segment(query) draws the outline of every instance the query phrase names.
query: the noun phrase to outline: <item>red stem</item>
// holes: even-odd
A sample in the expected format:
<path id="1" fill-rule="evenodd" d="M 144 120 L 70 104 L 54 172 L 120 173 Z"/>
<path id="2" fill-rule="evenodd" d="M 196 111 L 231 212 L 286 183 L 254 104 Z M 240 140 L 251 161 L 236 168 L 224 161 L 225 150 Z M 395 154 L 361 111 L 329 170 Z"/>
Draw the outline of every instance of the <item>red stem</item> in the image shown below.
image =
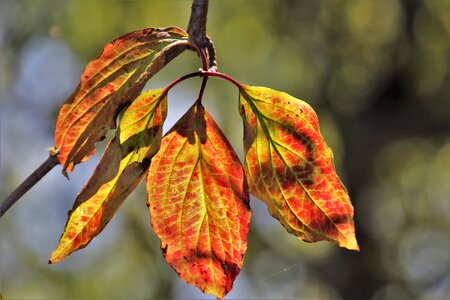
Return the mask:
<path id="1" fill-rule="evenodd" d="M 187 79 L 194 77 L 199 76 L 201 75 L 201 71 L 197 71 L 197 72 L 190 73 L 179 78 L 174 81 L 170 84 L 164 89 L 163 93 L 168 93 L 170 89 L 171 89 L 176 85 Z"/>
<path id="2" fill-rule="evenodd" d="M 197 101 L 200 103 L 201 103 L 205 88 L 206 88 L 206 86 L 208 78 L 209 77 L 205 76 L 202 81 L 201 87 L 199 93 Z"/>
<path id="3" fill-rule="evenodd" d="M 204 71 L 208 71 L 208 63 L 206 54 L 204 49 L 199 48 L 195 43 L 190 43 L 191 46 L 193 46 L 201 60 L 202 64 L 202 68 Z"/>
<path id="4" fill-rule="evenodd" d="M 208 69 L 208 64 L 205 51 L 203 50 L 205 49 L 200 49 L 197 47 L 195 47 L 197 52 L 201 59 L 202 63 L 202 67 L 203 71 L 207 71 Z"/>
<path id="5" fill-rule="evenodd" d="M 228 81 L 235 85 L 239 90 L 245 89 L 243 85 L 233 78 L 225 74 L 218 72 L 201 70 L 196 72 L 190 73 L 179 78 L 174 81 L 170 84 L 164 89 L 164 93 L 168 93 L 170 89 L 171 89 L 176 85 L 187 79 L 194 77 L 199 76 L 204 78 L 200 92 L 199 98 L 201 99 L 204 90 L 206 86 L 206 79 L 209 77 L 217 77 Z"/>
<path id="6" fill-rule="evenodd" d="M 233 78 L 225 74 L 219 72 L 203 71 L 200 73 L 205 76 L 217 77 L 223 79 L 224 79 L 234 84 L 239 90 L 244 89 L 244 86 L 236 80 Z"/>

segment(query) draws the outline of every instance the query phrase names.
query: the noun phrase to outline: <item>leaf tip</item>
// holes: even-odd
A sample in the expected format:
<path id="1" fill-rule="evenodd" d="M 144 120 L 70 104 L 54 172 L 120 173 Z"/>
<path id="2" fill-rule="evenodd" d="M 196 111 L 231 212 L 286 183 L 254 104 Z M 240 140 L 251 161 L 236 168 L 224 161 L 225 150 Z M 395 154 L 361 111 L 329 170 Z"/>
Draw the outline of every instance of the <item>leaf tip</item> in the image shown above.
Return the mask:
<path id="1" fill-rule="evenodd" d="M 59 247 L 55 250 L 53 252 L 50 256 L 49 260 L 49 264 L 53 264 L 58 263 L 64 259 L 66 256 L 67 258 L 67 254 L 61 253 L 60 246 L 57 246 Z"/>
<path id="2" fill-rule="evenodd" d="M 54 264 L 60 261 L 61 260 L 56 259 L 54 254 L 52 254 L 49 259 L 48 262 L 48 264 Z"/>
<path id="3" fill-rule="evenodd" d="M 65 168 L 64 170 L 63 168 L 62 172 L 63 176 L 68 180 L 70 180 L 69 175 L 68 177 L 68 173 Z"/>
<path id="4" fill-rule="evenodd" d="M 355 235 L 354 234 L 350 236 L 347 239 L 340 242 L 339 241 L 339 246 L 340 246 L 349 250 L 353 250 L 359 252 L 360 250 L 360 248 L 356 239 Z"/>
<path id="5" fill-rule="evenodd" d="M 53 265 L 60 262 L 63 258 L 59 257 L 54 257 L 54 255 L 53 255 L 49 258 L 48 263 L 49 265 Z"/>
<path id="6" fill-rule="evenodd" d="M 56 259 L 53 254 L 52 254 L 48 261 L 48 264 L 54 264 L 60 261 L 61 260 Z"/>

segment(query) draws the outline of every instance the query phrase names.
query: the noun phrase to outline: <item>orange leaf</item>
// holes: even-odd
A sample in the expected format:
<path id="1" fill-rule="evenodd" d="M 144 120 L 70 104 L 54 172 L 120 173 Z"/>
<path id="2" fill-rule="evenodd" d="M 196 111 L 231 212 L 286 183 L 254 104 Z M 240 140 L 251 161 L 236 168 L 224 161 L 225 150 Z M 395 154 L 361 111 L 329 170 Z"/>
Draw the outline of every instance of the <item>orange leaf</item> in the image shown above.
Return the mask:
<path id="1" fill-rule="evenodd" d="M 237 156 L 229 143 L 212 118 L 200 103 L 195 103 L 162 140 L 160 150 L 154 158 L 147 177 L 148 203 L 153 227 L 161 242 L 161 247 L 166 260 L 175 270 L 184 281 L 199 288 L 204 292 L 220 297 L 224 296 L 231 290 L 234 279 L 239 274 L 247 245 L 246 239 L 251 213 L 248 204 L 248 193 L 245 185 L 243 169 Z"/>
<path id="2" fill-rule="evenodd" d="M 143 178 L 148 169 L 152 157 L 158 151 L 162 136 L 162 126 L 167 113 L 167 97 L 162 90 L 144 92 L 130 105 L 121 118 L 115 138 L 109 143 L 101 160 L 88 182 L 79 194 L 76 199 L 58 246 L 49 259 L 51 263 L 59 262 L 71 253 L 86 246 L 93 238 L 99 234 L 111 219 L 129 194 L 130 194 Z"/>
<path id="3" fill-rule="evenodd" d="M 107 44 L 100 55 L 88 64 L 81 76 L 80 84 L 70 97 L 60 109 L 55 130 L 55 146 L 60 149 L 58 157 L 63 169 L 64 174 L 73 170 L 74 165 L 84 161 L 90 157 L 95 151 L 95 143 L 102 139 L 108 130 L 115 127 L 115 119 L 120 110 L 138 96 L 147 81 L 166 64 L 183 50 L 187 42 L 187 34 L 181 29 L 174 27 L 166 28 L 151 28 L 131 32 Z"/>
<path id="4" fill-rule="evenodd" d="M 240 95 L 240 110 L 244 123 L 245 171 L 251 193 L 266 203 L 272 216 L 278 219 L 288 231 L 308 243 L 323 240 L 335 241 L 342 247 L 354 250 L 359 250 L 354 231 L 353 208 L 346 190 L 335 172 L 332 152 L 320 134 L 318 120 L 314 110 L 306 103 L 287 94 L 267 88 L 244 86 Z"/>

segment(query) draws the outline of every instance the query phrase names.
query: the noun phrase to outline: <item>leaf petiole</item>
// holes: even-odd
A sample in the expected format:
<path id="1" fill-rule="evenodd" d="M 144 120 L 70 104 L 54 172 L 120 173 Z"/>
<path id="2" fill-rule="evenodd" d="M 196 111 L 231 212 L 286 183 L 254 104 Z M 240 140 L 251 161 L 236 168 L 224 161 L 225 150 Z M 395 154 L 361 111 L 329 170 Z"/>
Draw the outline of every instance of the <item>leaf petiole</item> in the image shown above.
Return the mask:
<path id="1" fill-rule="evenodd" d="M 206 88 L 206 86 L 208 78 L 206 75 L 205 78 L 204 76 L 202 82 L 201 86 L 197 100 L 200 104 L 201 103 L 205 88 Z"/>
<path id="2" fill-rule="evenodd" d="M 201 75 L 202 71 L 198 71 L 196 72 L 190 73 L 183 76 L 177 79 L 171 83 L 164 89 L 163 93 L 168 93 L 170 89 L 171 89 L 176 85 L 187 79 L 194 77 L 199 76 Z"/>
<path id="3" fill-rule="evenodd" d="M 244 88 L 243 85 L 233 78 L 223 73 L 210 71 L 200 71 L 200 72 L 202 76 L 206 76 L 217 77 L 228 81 L 235 85 L 239 90 L 243 89 Z"/>
<path id="4" fill-rule="evenodd" d="M 213 71 L 199 70 L 199 71 L 187 74 L 177 79 L 171 83 L 164 89 L 164 93 L 168 93 L 173 87 L 185 80 L 196 76 L 208 78 L 209 77 L 217 77 L 228 81 L 235 85 L 239 90 L 245 89 L 244 88 L 244 86 L 236 80 L 226 74 L 218 72 Z M 203 94 L 204 86 L 201 90 L 201 94 Z M 206 81 L 204 84 L 202 81 L 202 85 L 206 85 Z M 201 98 L 201 95 L 198 96 Z"/>

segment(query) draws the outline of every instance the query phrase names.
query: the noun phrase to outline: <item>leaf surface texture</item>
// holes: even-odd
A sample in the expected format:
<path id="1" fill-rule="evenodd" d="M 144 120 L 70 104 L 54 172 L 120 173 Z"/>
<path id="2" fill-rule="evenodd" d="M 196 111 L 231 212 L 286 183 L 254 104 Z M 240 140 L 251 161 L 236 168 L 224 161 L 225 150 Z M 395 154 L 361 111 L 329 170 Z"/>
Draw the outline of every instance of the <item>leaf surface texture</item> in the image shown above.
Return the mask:
<path id="1" fill-rule="evenodd" d="M 354 233 L 353 208 L 346 189 L 335 172 L 332 152 L 325 142 L 319 130 L 319 124 L 315 112 L 308 104 L 285 93 L 262 87 L 244 86 L 240 93 L 240 112 L 244 122 L 245 171 L 250 192 L 258 198 L 266 203 L 272 216 L 279 220 L 288 231 L 303 240 L 309 242 L 324 240 L 334 241 L 342 247 L 354 250 L 359 249 Z"/>
<path id="2" fill-rule="evenodd" d="M 162 126 L 167 114 L 167 98 L 162 89 L 142 93 L 127 109 L 121 118 L 115 138 L 109 143 L 101 160 L 88 182 L 76 198 L 73 208 L 70 213 L 64 232 L 56 249 L 52 254 L 50 259 L 51 263 L 58 262 L 74 251 L 83 248 L 96 236 L 102 231 L 120 207 L 126 198 L 135 188 L 144 177 L 148 169 L 151 158 L 155 155 L 159 148 L 162 136 Z"/>
<path id="3" fill-rule="evenodd" d="M 148 202 L 152 225 L 160 240 L 165 258 L 184 281 L 199 288 L 204 292 L 220 297 L 224 296 L 231 290 L 234 279 L 239 274 L 247 247 L 246 237 L 250 220 L 251 212 L 248 205 L 248 194 L 245 183 L 242 165 L 231 146 L 210 115 L 199 102 L 196 102 L 163 139 L 160 150 L 154 158 L 147 177 Z"/>
<path id="4" fill-rule="evenodd" d="M 95 152 L 95 143 L 102 139 L 108 130 L 115 127 L 115 118 L 123 107 L 127 105 L 137 97 L 148 80 L 166 64 L 184 49 L 187 39 L 187 34 L 181 29 L 174 27 L 166 28 L 149 28 L 131 32 L 107 44 L 100 55 L 88 64 L 82 74 L 79 85 L 73 93 L 60 109 L 55 128 L 55 146 L 60 151 L 58 157 L 65 173 L 72 171 L 75 165 L 88 159 Z"/>

